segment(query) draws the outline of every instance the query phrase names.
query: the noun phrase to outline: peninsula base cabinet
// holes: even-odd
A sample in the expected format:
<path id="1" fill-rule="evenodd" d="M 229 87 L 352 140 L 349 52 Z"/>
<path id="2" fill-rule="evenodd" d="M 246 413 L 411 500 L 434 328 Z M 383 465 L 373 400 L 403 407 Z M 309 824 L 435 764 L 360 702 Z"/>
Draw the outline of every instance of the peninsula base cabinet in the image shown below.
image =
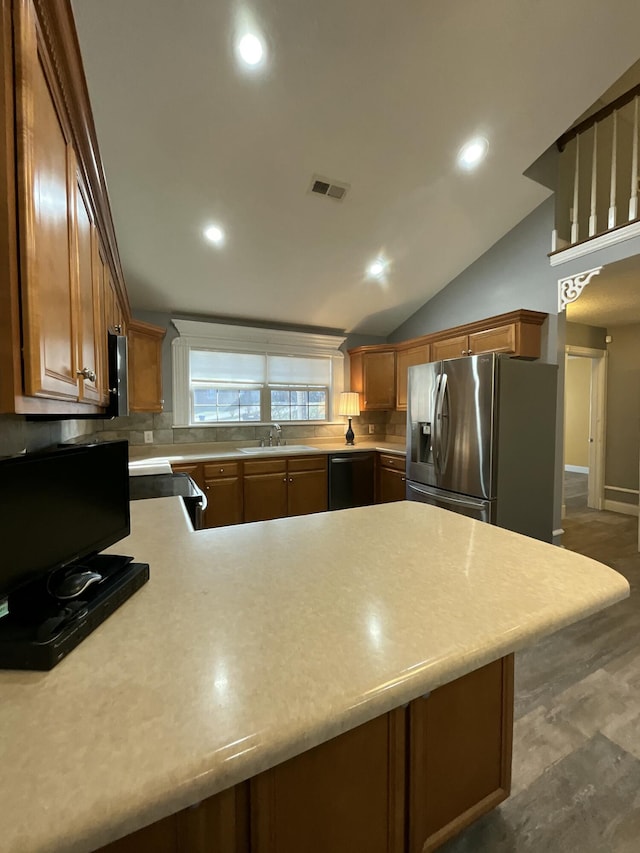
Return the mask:
<path id="1" fill-rule="evenodd" d="M 509 655 L 439 688 L 422 697 L 336 737 L 207 800 L 102 848 L 101 853 L 315 853 L 430 853 L 508 797 L 510 791 L 513 713 L 513 655 Z"/>

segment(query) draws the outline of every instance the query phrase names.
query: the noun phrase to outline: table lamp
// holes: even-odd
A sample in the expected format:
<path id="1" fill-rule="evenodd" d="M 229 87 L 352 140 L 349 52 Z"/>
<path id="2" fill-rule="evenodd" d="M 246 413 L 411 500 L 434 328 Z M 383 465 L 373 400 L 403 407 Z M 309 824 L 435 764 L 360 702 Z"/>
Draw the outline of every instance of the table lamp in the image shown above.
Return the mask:
<path id="1" fill-rule="evenodd" d="M 351 423 L 352 417 L 360 415 L 359 396 L 358 392 L 341 392 L 339 401 L 338 414 L 343 415 L 348 417 L 348 428 L 345 435 L 346 441 L 346 445 L 354 445 L 354 434 Z"/>

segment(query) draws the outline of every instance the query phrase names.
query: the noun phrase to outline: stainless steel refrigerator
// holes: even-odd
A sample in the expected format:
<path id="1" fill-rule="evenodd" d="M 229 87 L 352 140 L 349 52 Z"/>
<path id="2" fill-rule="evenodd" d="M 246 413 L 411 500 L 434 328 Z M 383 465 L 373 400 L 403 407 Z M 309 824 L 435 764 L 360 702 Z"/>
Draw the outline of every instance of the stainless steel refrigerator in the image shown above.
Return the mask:
<path id="1" fill-rule="evenodd" d="M 425 502 L 546 541 L 552 541 L 554 478 L 557 366 L 513 359 L 503 355 L 485 354 L 447 360 L 410 367 L 408 371 L 407 450 L 407 499 Z"/>

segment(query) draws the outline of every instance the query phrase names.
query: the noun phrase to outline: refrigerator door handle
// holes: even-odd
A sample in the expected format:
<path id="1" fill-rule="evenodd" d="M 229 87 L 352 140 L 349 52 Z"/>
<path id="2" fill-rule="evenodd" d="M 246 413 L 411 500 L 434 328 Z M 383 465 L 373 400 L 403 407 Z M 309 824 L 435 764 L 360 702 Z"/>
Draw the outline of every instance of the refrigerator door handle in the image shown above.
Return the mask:
<path id="1" fill-rule="evenodd" d="M 442 378 L 442 374 L 438 374 L 436 378 L 436 385 L 434 407 L 434 414 L 432 426 L 432 445 L 433 461 L 436 477 L 439 477 L 440 471 L 439 459 L 440 451 L 440 439 L 439 408 L 440 386 Z"/>
<path id="2" fill-rule="evenodd" d="M 447 374 L 443 373 L 441 379 L 440 411 L 439 418 L 441 422 L 441 427 L 439 434 L 440 451 L 442 462 L 441 470 L 444 471 L 447 466 L 449 454 L 451 430 L 450 415 L 450 407 L 448 404 L 445 412 L 445 402 L 448 403 L 449 395 L 449 391 L 447 381 Z M 444 442 L 443 437 L 446 439 Z"/>
<path id="3" fill-rule="evenodd" d="M 446 497 L 446 502 L 456 505 L 472 508 L 479 508 L 488 503 L 486 500 L 473 498 L 453 497 L 451 493 L 446 493 L 440 492 L 439 496 L 437 490 L 429 489 L 423 489 L 413 483 L 407 484 L 407 492 L 415 492 L 431 498 Z"/>
<path id="4" fill-rule="evenodd" d="M 443 469 L 444 471 L 442 438 L 443 430 L 443 409 L 444 395 L 446 391 L 446 385 L 447 377 L 445 373 L 438 375 L 438 382 L 436 392 L 434 419 L 435 426 L 434 447 L 434 458 L 437 476 L 441 476 Z"/>

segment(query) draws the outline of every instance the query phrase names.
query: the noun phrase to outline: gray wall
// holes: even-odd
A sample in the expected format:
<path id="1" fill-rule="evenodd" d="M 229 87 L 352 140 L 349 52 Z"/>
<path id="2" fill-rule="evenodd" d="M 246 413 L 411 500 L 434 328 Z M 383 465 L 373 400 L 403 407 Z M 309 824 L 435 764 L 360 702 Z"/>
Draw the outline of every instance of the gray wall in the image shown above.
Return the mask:
<path id="1" fill-rule="evenodd" d="M 605 339 L 607 332 L 607 328 L 568 322 L 566 324 L 566 344 L 569 345 L 595 349 L 600 349 L 605 350 L 607 347 Z"/>
<path id="2" fill-rule="evenodd" d="M 452 327 L 521 308 L 536 310 L 552 314 L 557 314 L 557 273 L 550 268 L 548 257 L 554 218 L 554 200 L 550 198 L 544 202 L 476 261 L 425 304 L 389 336 L 389 341 L 395 342 Z M 556 363 L 556 328 L 550 330 L 545 343 L 545 359 Z"/>
<path id="3" fill-rule="evenodd" d="M 640 420 L 640 324 L 607 328 L 613 340 L 608 345 L 607 405 L 605 479 L 606 485 L 638 490 L 639 486 Z M 638 504 L 638 496 L 606 490 L 605 495 L 607 499 L 627 503 Z"/>

